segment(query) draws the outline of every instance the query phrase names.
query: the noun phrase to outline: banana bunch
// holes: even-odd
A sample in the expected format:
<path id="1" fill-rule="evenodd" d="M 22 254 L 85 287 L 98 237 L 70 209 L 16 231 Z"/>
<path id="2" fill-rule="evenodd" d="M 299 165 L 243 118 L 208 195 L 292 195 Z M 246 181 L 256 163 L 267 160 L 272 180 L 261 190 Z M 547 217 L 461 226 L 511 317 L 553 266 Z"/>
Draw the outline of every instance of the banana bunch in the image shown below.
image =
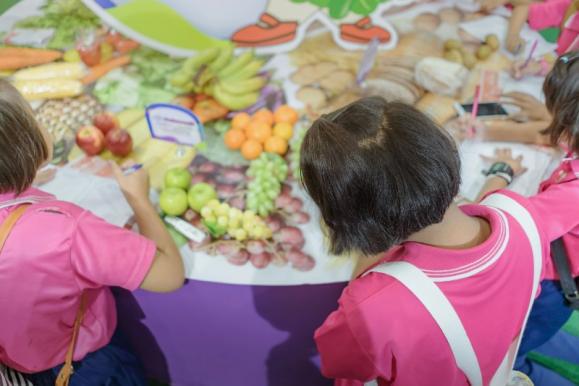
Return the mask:
<path id="1" fill-rule="evenodd" d="M 235 57 L 232 44 L 227 46 L 210 48 L 186 60 L 179 71 L 174 74 L 171 79 L 172 84 L 188 92 L 203 93 L 214 97 L 219 103 L 232 110 L 240 110 L 250 107 L 258 101 L 261 90 L 267 83 L 267 79 L 259 75 L 264 63 L 263 59 L 256 58 L 253 52 L 247 51 Z"/>

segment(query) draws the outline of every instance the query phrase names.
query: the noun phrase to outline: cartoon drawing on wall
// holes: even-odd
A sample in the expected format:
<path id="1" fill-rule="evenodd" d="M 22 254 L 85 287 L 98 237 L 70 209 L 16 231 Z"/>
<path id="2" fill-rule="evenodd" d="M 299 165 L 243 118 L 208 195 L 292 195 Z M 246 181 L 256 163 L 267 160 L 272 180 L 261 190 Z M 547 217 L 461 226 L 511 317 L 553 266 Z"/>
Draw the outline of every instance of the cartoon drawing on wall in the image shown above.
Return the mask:
<path id="1" fill-rule="evenodd" d="M 263 52 L 273 52 L 288 51 L 298 46 L 304 37 L 307 30 L 314 22 L 319 21 L 330 30 L 337 44 L 346 49 L 363 49 L 374 37 L 380 41 L 382 50 L 395 46 L 397 39 L 396 32 L 392 27 L 382 16 L 383 12 L 395 5 L 404 5 L 414 2 L 410 0 L 270 0 L 266 10 L 260 17 L 257 23 L 245 27 L 235 32 L 231 39 L 235 43 L 240 46 L 256 47 Z"/>
<path id="2" fill-rule="evenodd" d="M 189 56 L 195 52 L 212 46 L 227 44 L 232 40 L 237 46 L 252 47 L 264 54 L 290 51 L 298 46 L 304 38 L 309 27 L 316 22 L 322 23 L 332 34 L 337 44 L 346 49 L 363 49 L 372 38 L 379 38 L 382 50 L 396 46 L 398 38 L 395 30 L 382 15 L 391 6 L 406 5 L 416 0 L 214 0 L 210 1 L 202 0 L 83 0 L 86 5 L 100 16 L 104 22 L 128 36 L 158 50 L 177 56 Z"/>

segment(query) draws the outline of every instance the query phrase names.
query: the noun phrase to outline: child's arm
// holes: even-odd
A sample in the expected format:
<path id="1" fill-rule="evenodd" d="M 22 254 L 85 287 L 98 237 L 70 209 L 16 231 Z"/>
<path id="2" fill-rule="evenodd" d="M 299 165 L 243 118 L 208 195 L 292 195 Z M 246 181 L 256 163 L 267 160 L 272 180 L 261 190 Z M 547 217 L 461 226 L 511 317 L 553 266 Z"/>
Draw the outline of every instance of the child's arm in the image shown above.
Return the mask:
<path id="1" fill-rule="evenodd" d="M 507 34 L 506 47 L 511 53 L 516 54 L 522 49 L 525 41 L 521 38 L 520 33 L 524 25 L 528 18 L 529 12 L 529 4 L 523 3 L 514 7 L 510 20 Z"/>
<path id="2" fill-rule="evenodd" d="M 484 129 L 477 134 L 477 139 L 489 141 L 526 143 L 527 144 L 545 145 L 549 144 L 548 138 L 540 132 L 546 128 L 550 122 L 546 121 L 533 121 L 522 123 L 518 123 L 508 120 L 498 120 L 486 123 Z"/>
<path id="3" fill-rule="evenodd" d="M 501 6 L 507 5 L 506 4 L 510 1 L 508 0 L 479 0 L 480 6 L 482 11 L 485 12 L 489 12 Z"/>
<path id="4" fill-rule="evenodd" d="M 157 292 L 169 292 L 180 288 L 184 282 L 184 268 L 182 259 L 178 249 L 149 199 L 148 173 L 143 169 L 129 175 L 125 176 L 119 166 L 114 163 L 113 168 L 117 180 L 123 193 L 134 212 L 140 233 L 155 243 L 157 247 L 157 253 L 150 269 L 141 285 L 141 289 Z"/>

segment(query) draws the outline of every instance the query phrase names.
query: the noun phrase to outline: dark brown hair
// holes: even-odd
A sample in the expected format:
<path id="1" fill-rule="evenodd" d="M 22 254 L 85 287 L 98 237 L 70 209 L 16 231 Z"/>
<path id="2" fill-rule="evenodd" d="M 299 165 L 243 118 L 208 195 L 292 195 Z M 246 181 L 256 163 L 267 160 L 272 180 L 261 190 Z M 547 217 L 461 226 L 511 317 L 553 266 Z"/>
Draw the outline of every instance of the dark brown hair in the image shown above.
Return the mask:
<path id="1" fill-rule="evenodd" d="M 29 105 L 14 87 L 4 80 L 0 80 L 0 193 L 14 192 L 19 195 L 32 184 L 38 169 L 47 158 L 49 153 L 46 142 L 40 130 Z"/>
<path id="2" fill-rule="evenodd" d="M 552 121 L 548 127 L 542 132 L 550 137 L 551 143 L 555 146 L 564 141 L 574 153 L 579 153 L 579 51 L 573 51 L 559 57 L 556 62 L 553 68 L 547 76 L 543 85 L 543 89 L 545 96 L 546 106 L 552 116 Z"/>
<path id="3" fill-rule="evenodd" d="M 303 140 L 300 161 L 305 188 L 319 208 L 328 229 L 332 252 L 337 254 L 353 251 L 371 255 L 386 251 L 392 246 L 405 240 L 412 234 L 430 225 L 440 222 L 458 191 L 460 182 L 460 162 L 455 143 L 449 135 L 423 114 L 411 106 L 400 103 L 389 103 L 379 96 L 361 99 L 333 113 L 323 116 L 314 122 Z"/>

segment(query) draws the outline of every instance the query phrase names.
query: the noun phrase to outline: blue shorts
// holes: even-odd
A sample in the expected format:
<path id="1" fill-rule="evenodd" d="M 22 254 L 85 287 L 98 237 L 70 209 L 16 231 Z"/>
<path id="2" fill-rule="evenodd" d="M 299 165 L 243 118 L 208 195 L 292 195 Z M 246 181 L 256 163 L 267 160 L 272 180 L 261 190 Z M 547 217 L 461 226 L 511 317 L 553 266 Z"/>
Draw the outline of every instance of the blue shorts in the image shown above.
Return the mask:
<path id="1" fill-rule="evenodd" d="M 101 349 L 87 355 L 82 361 L 74 363 L 74 373 L 70 380 L 70 386 L 148 386 L 143 370 L 138 360 L 129 348 L 129 345 L 117 331 L 114 335 L 109 344 Z M 35 386 L 54 386 L 57 374 L 62 366 L 58 366 L 52 369 L 40 373 L 25 375 Z"/>

